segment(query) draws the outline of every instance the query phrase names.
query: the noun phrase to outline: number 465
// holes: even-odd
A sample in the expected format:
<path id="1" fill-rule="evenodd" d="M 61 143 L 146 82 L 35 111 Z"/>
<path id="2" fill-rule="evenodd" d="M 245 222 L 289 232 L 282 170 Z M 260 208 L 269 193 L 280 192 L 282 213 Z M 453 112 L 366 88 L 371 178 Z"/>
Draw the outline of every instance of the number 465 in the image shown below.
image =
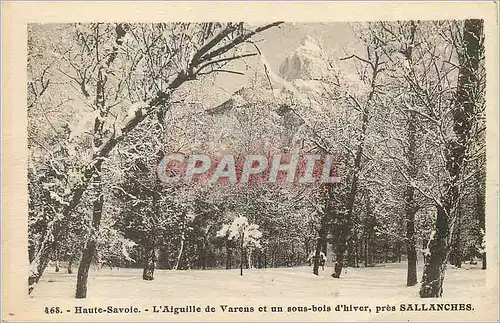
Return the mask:
<path id="1" fill-rule="evenodd" d="M 58 307 L 45 307 L 45 313 L 48 314 L 54 314 L 61 313 L 60 308 Z"/>

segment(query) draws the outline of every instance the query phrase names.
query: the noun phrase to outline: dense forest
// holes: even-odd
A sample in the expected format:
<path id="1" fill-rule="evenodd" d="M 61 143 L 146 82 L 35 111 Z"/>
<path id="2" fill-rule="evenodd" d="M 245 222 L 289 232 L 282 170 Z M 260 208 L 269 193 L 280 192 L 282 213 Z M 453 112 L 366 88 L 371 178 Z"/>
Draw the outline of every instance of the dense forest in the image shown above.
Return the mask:
<path id="1" fill-rule="evenodd" d="M 282 21 L 256 26 L 243 23 L 155 23 L 30 24 L 28 28 L 28 100 L 29 294 L 48 268 L 77 275 L 76 298 L 86 298 L 88 273 L 93 267 L 142 268 L 142 279 L 154 282 L 155 269 L 180 270 L 239 269 L 242 276 L 245 270 L 311 265 L 311 275 L 319 273 L 324 256 L 332 280 L 342 279 L 344 268 L 380 266 L 389 262 L 407 262 L 407 281 L 400 284 L 413 286 L 420 282 L 420 297 L 441 297 L 446 288 L 445 269 L 476 261 L 486 270 L 485 229 L 485 85 L 483 20 L 458 21 L 408 21 L 351 23 L 353 38 L 347 47 L 327 51 L 320 40 L 307 35 L 293 48 L 286 48 L 278 68 L 267 60 L 261 45 L 272 31 L 291 25 Z M 228 155 L 328 154 L 334 157 L 334 170 L 340 181 L 334 183 L 256 182 L 246 185 L 201 181 L 165 183 L 158 177 L 158 166 L 165 155 L 174 154 L 207 154 L 219 160 Z M 217 82 L 223 78 L 231 80 L 245 77 L 249 81 L 230 94 Z"/>

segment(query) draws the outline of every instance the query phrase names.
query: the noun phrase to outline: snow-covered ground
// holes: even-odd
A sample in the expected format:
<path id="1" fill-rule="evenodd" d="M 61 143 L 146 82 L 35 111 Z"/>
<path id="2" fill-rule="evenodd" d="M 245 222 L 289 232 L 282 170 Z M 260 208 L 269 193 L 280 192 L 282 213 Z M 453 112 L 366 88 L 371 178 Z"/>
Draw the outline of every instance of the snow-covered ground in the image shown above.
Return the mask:
<path id="1" fill-rule="evenodd" d="M 270 320 L 293 321 L 384 320 L 464 320 L 495 319 L 498 307 L 498 298 L 489 291 L 487 283 L 487 271 L 481 269 L 480 264 L 472 266 L 466 263 L 461 269 L 448 268 L 444 285 L 444 297 L 440 299 L 420 299 L 418 295 L 419 285 L 406 288 L 406 262 L 368 268 L 346 268 L 340 280 L 331 278 L 332 268 L 328 267 L 317 276 L 313 275 L 311 267 L 260 269 L 245 270 L 243 276 L 239 276 L 239 270 L 155 270 L 155 281 L 143 281 L 141 269 L 112 269 L 91 270 L 89 279 L 87 300 L 74 300 L 76 274 L 56 273 L 49 267 L 29 299 L 35 312 L 42 312 L 45 306 L 61 306 L 65 311 L 58 319 L 75 320 L 74 306 L 137 306 L 142 310 L 141 319 L 152 321 L 162 320 L 233 321 L 263 321 Z M 400 304 L 433 303 L 471 303 L 474 311 L 442 311 L 436 312 L 414 311 L 400 311 Z M 196 305 L 204 309 L 209 305 L 214 306 L 217 312 L 213 314 L 202 313 L 193 314 L 152 313 L 154 306 L 177 306 Z M 223 304 L 231 306 L 254 306 L 254 313 L 228 313 L 221 310 Z M 335 310 L 344 304 L 368 305 L 370 312 Z M 105 318 L 116 320 L 135 320 L 137 316 L 120 314 Z M 103 319 L 102 315 L 76 315 L 80 319 L 89 321 Z M 396 311 L 376 313 L 378 308 L 386 305 L 395 306 Z M 310 311 L 313 306 L 330 306 L 331 311 L 316 312 Z M 289 312 L 289 306 L 304 306 L 309 312 Z M 274 305 L 283 307 L 283 313 L 270 313 L 269 308 Z M 267 312 L 261 313 L 258 309 L 263 305 L 268 305 Z M 418 276 L 422 276 L 420 266 Z"/>
<path id="2" fill-rule="evenodd" d="M 130 297 L 131 292 L 137 295 L 142 295 L 146 298 L 152 297 L 181 298 L 187 299 L 201 295 L 222 297 L 226 295 L 230 297 L 285 297 L 289 298 L 298 297 L 302 298 L 319 296 L 341 298 L 408 298 L 417 297 L 419 286 L 406 287 L 406 263 L 390 263 L 380 267 L 358 268 L 346 268 L 340 280 L 331 278 L 332 268 L 320 269 L 320 276 L 312 275 L 312 267 L 277 268 L 244 270 L 243 276 L 239 276 L 239 269 L 227 270 L 155 270 L 155 281 L 143 281 L 141 269 L 110 269 L 90 270 L 88 286 L 88 298 L 106 298 L 117 299 Z M 486 271 L 480 270 L 480 264 L 472 266 L 465 263 L 462 269 L 447 268 L 444 289 L 444 297 L 464 292 L 481 290 L 485 285 Z M 49 267 L 31 296 L 35 298 L 72 298 L 76 284 L 76 274 L 56 273 Z M 421 267 L 417 276 L 421 277 Z"/>

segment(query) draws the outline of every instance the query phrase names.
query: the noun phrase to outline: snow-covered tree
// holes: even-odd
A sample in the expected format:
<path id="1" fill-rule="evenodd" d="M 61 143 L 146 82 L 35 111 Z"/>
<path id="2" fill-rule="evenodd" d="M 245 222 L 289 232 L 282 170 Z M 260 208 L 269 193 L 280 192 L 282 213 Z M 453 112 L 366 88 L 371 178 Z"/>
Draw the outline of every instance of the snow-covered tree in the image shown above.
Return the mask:
<path id="1" fill-rule="evenodd" d="M 224 237 L 228 240 L 236 241 L 240 248 L 240 275 L 243 275 L 243 265 L 245 261 L 245 253 L 247 256 L 248 267 L 251 268 L 251 253 L 254 248 L 261 248 L 260 241 L 263 232 L 259 231 L 259 226 L 256 224 L 249 223 L 247 217 L 241 215 L 237 215 L 231 224 L 225 224 L 217 233 L 217 237 Z"/>
<path id="2" fill-rule="evenodd" d="M 92 24 L 58 25 L 65 40 L 45 53 L 47 62 L 55 62 L 59 78 L 66 77 L 65 85 L 73 101 L 78 100 L 79 111 L 88 111 L 89 118 L 80 118 L 82 129 L 69 129 L 73 137 L 83 138 L 75 133 L 87 138 L 87 145 L 80 148 L 86 156 L 73 170 L 75 180 L 63 188 L 64 195 L 58 195 L 60 202 L 41 242 L 33 257 L 30 276 L 30 293 L 42 273 L 56 247 L 52 242 L 59 241 L 66 231 L 65 221 L 72 215 L 89 192 L 93 194 L 92 234 L 85 248 L 79 271 L 77 297 L 86 297 L 86 279 L 90 262 L 95 251 L 95 234 L 98 230 L 103 210 L 104 196 L 101 192 L 103 166 L 117 146 L 146 119 L 155 114 L 160 125 L 164 126 L 164 115 L 172 106 L 171 98 L 175 91 L 184 84 L 211 73 L 223 73 L 225 64 L 258 53 L 238 51 L 245 42 L 260 32 L 281 24 L 277 22 L 250 30 L 242 23 L 199 23 L 145 24 Z M 34 90 L 29 102 L 33 107 L 47 86 L 47 70 L 42 68 L 32 82 Z M 49 39 L 54 30 L 41 26 L 41 38 Z M 73 147 L 71 155 L 77 157 L 73 153 L 77 148 Z M 29 65 L 39 67 L 31 61 Z M 39 57 L 32 54 L 31 58 Z"/>

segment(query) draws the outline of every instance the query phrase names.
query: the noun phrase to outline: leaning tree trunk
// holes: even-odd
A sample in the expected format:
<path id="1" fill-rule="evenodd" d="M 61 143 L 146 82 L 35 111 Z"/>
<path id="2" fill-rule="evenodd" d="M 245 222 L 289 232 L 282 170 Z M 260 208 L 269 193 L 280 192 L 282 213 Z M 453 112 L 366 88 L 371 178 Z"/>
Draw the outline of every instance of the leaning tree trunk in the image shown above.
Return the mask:
<path id="1" fill-rule="evenodd" d="M 100 174 L 101 169 L 98 169 L 95 178 L 95 182 L 97 189 L 97 197 L 93 204 L 93 212 L 91 232 L 86 246 L 83 251 L 82 258 L 78 269 L 76 291 L 76 298 L 86 298 L 87 292 L 87 285 L 89 269 L 97 247 L 97 236 L 99 232 L 99 228 L 102 215 L 104 201 L 104 197 L 102 193 L 101 180 Z"/>
<path id="2" fill-rule="evenodd" d="M 77 279 L 76 292 L 75 297 L 79 299 L 82 298 L 86 298 L 87 294 L 87 285 L 89 269 L 96 249 L 96 243 L 95 239 L 91 238 L 87 243 L 86 247 L 83 251 L 83 253 L 78 270 Z"/>
<path id="3" fill-rule="evenodd" d="M 99 228 L 102 215 L 104 200 L 101 175 L 102 169 L 102 164 L 96 164 L 94 175 L 92 180 L 96 190 L 95 194 L 96 196 L 93 206 L 92 225 L 90 234 L 79 265 L 77 277 L 76 298 L 86 298 L 87 290 L 87 285 L 89 269 L 97 247 L 97 236 L 99 232 Z M 103 144 L 104 130 L 103 131 L 104 124 L 102 120 L 107 116 L 107 108 L 105 104 L 105 86 L 107 81 L 107 77 L 103 71 L 104 67 L 101 67 L 98 71 L 98 77 L 96 87 L 96 93 L 95 104 L 100 117 L 95 117 L 94 126 L 94 136 L 93 143 L 94 147 L 99 147 Z"/>
<path id="4" fill-rule="evenodd" d="M 446 263 L 449 251 L 448 239 L 450 234 L 449 229 L 448 216 L 445 209 L 441 206 L 437 206 L 437 213 L 435 230 L 431 235 L 429 243 L 429 253 L 426 260 L 422 281 L 422 285 L 420 291 L 421 298 L 442 297 L 443 288 L 442 287 L 444 279 Z"/>
<path id="5" fill-rule="evenodd" d="M 60 239 L 63 223 L 54 218 L 49 224 L 47 230 L 45 234 L 42 238 L 39 248 L 35 251 L 33 253 L 29 268 L 28 287 L 28 294 L 31 294 L 39 280 L 43 274 L 50 261 L 57 248 L 57 243 Z"/>
<path id="6" fill-rule="evenodd" d="M 35 255 L 30 265 L 30 272 L 28 280 L 28 294 L 31 294 L 35 286 L 38 282 L 40 278 L 43 274 L 49 262 L 50 258 L 50 252 L 52 247 L 48 243 L 46 246 L 42 245 Z"/>
<path id="7" fill-rule="evenodd" d="M 93 204 L 92 227 L 87 245 L 83 252 L 78 271 L 77 277 L 76 298 L 86 298 L 87 288 L 88 272 L 97 247 L 97 236 L 99 233 L 99 228 L 102 215 L 104 200 L 101 175 L 102 169 L 102 163 L 96 163 L 94 167 L 94 174 L 92 180 L 96 189 L 96 198 Z M 116 28 L 117 35 L 116 44 L 113 48 L 114 55 L 110 56 L 106 64 L 99 66 L 97 73 L 96 91 L 94 100 L 95 110 L 99 115 L 94 119 L 93 140 L 93 146 L 96 150 L 103 145 L 105 135 L 109 132 L 104 129 L 104 119 L 108 116 L 109 108 L 106 104 L 106 85 L 108 78 L 106 70 L 114 60 L 118 50 L 118 46 L 122 44 L 125 32 L 119 23 Z M 96 45 L 97 57 L 98 55 L 98 41 Z M 100 32 L 97 26 L 97 34 Z M 88 97 L 88 93 L 83 93 Z"/>
<path id="8" fill-rule="evenodd" d="M 476 109 L 476 104 L 481 104 L 481 89 L 479 73 L 479 63 L 482 58 L 482 40 L 483 20 L 465 20 L 464 27 L 462 48 L 458 49 L 459 63 L 459 70 L 455 106 L 452 112 L 454 124 L 453 129 L 457 139 L 450 139 L 446 147 L 446 168 L 450 179 L 446 185 L 445 196 L 443 205 L 438 205 L 435 235 L 431 238 L 429 250 L 430 254 L 424 268 L 424 272 L 420 294 L 421 298 L 436 297 L 441 297 L 443 290 L 442 286 L 444 278 L 445 269 L 449 254 L 449 239 L 452 228 L 453 218 L 456 214 L 456 207 L 459 201 L 459 187 L 463 171 L 465 154 L 470 143 Z"/>

